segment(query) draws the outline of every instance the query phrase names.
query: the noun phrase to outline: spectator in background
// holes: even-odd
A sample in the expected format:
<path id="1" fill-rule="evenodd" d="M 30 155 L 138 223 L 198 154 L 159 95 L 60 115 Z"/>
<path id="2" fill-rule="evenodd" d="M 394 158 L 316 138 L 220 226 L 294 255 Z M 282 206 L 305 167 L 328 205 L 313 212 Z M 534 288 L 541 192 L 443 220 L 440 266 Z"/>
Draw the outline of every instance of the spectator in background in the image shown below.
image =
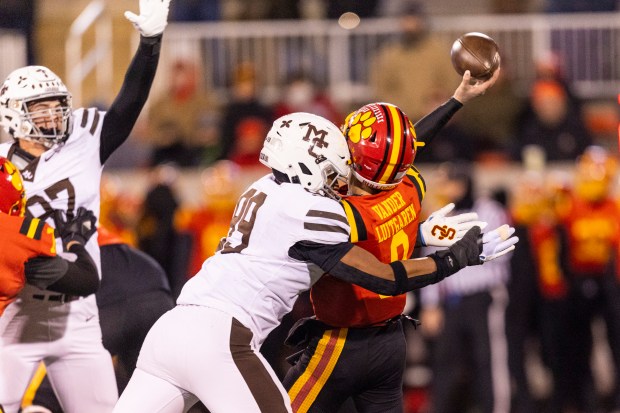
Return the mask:
<path id="1" fill-rule="evenodd" d="M 527 343 L 534 337 L 534 347 L 540 349 L 540 358 L 551 374 L 552 383 L 544 412 L 561 413 L 563 405 L 568 396 L 567 389 L 568 378 L 572 375 L 570 362 L 567 358 L 568 326 L 572 321 L 568 316 L 567 283 L 560 265 L 560 238 L 557 230 L 558 216 L 556 211 L 562 209 L 567 189 L 564 181 L 557 178 L 546 177 L 541 171 L 529 170 L 521 176 L 512 188 L 509 204 L 512 219 L 520 242 L 511 259 L 511 278 L 508 285 L 509 301 L 506 317 L 510 369 L 513 382 L 513 413 L 528 413 L 536 411 L 534 399 L 526 371 L 526 355 L 533 347 Z"/>
<path id="2" fill-rule="evenodd" d="M 222 157 L 244 166 L 258 165 L 258 155 L 262 147 L 265 135 L 274 120 L 273 109 L 261 102 L 258 95 L 258 80 L 253 63 L 245 62 L 237 67 L 233 74 L 232 95 L 229 102 L 223 109 L 223 118 L 221 126 L 221 135 L 223 146 Z"/>
<path id="3" fill-rule="evenodd" d="M 189 278 L 197 273 L 205 260 L 214 254 L 222 237 L 226 235 L 229 229 L 231 219 L 237 199 L 242 192 L 240 167 L 231 161 L 221 160 L 204 170 L 201 175 L 201 179 L 203 196 L 201 205 L 196 208 L 180 208 L 177 221 L 179 230 L 186 232 L 192 237 L 192 246 L 191 259 L 186 277 Z"/>
<path id="4" fill-rule="evenodd" d="M 506 284 L 510 276 L 509 257 L 501 257 L 480 267 L 464 269 L 459 273 L 436 284 L 421 289 L 421 331 L 432 339 L 432 369 L 433 373 L 430 412 L 441 413 L 467 410 L 465 406 L 473 402 L 480 413 L 509 412 L 510 402 L 510 382 L 508 368 L 505 325 L 505 311 L 507 303 Z M 476 212 L 480 220 L 486 221 L 491 229 L 509 221 L 507 211 L 500 203 L 489 198 L 477 196 L 471 166 L 461 163 L 441 164 L 435 184 L 440 205 L 453 201 L 456 205 L 453 213 Z M 457 391 L 464 382 L 469 386 L 471 400 L 456 400 Z"/>
<path id="5" fill-rule="evenodd" d="M 472 140 L 470 150 L 475 151 L 475 159 L 482 161 L 490 159 L 501 159 L 506 160 L 510 158 L 510 149 L 515 139 L 518 119 L 524 109 L 526 101 L 516 93 L 510 72 L 510 61 L 502 56 L 501 73 L 493 88 L 488 90 L 482 104 L 480 100 L 475 99 L 468 103 L 454 119 L 455 125 L 470 135 Z"/>
<path id="6" fill-rule="evenodd" d="M 371 61 L 369 71 L 370 83 L 375 100 L 390 102 L 401 108 L 412 119 L 421 119 L 427 112 L 429 101 L 435 101 L 451 95 L 461 81 L 450 63 L 450 45 L 444 43 L 429 32 L 428 18 L 421 3 L 408 1 L 404 5 L 399 19 L 401 30 L 399 41 L 380 48 L 380 52 Z"/>
<path id="7" fill-rule="evenodd" d="M 168 90 L 153 103 L 148 112 L 149 138 L 153 146 L 152 164 L 157 165 L 169 162 L 173 162 L 181 167 L 192 167 L 211 163 L 220 156 L 221 147 L 219 133 L 220 109 L 215 99 L 202 89 L 200 78 L 200 70 L 193 62 L 186 60 L 178 60 L 171 66 Z"/>
<path id="8" fill-rule="evenodd" d="M 567 80 L 563 60 L 559 54 L 553 51 L 548 51 L 537 56 L 534 61 L 535 75 L 535 80 L 552 81 L 557 82 L 565 91 L 572 105 L 579 109 L 581 108 L 581 100 L 576 96 Z"/>
<path id="9" fill-rule="evenodd" d="M 280 102 L 276 104 L 274 110 L 276 118 L 294 112 L 306 112 L 318 115 L 324 117 L 337 124 L 342 121 L 343 116 L 327 94 L 320 90 L 314 81 L 308 76 L 302 73 L 295 73 L 291 77 L 287 85 L 282 98 Z"/>
<path id="10" fill-rule="evenodd" d="M 587 148 L 576 164 L 573 194 L 568 205 L 560 216 L 562 247 L 560 263 L 569 285 L 569 339 L 563 344 L 567 347 L 571 386 L 568 393 L 572 398 L 572 407 L 581 412 L 595 412 L 601 405 L 601 397 L 596 391 L 591 365 L 593 345 L 592 324 L 595 318 L 601 318 L 605 324 L 606 336 L 612 356 L 613 385 L 611 393 L 611 411 L 620 411 L 620 287 L 618 254 L 620 246 L 620 211 L 617 201 L 612 195 L 617 174 L 617 159 L 603 147 L 593 146 Z"/>
<path id="11" fill-rule="evenodd" d="M 163 268 L 167 275 L 174 299 L 176 297 L 186 279 L 187 269 L 189 258 L 190 244 L 188 238 L 176 230 L 175 223 L 176 212 L 179 206 L 176 195 L 173 190 L 172 184 L 178 176 L 178 170 L 166 164 L 154 170 L 152 186 L 148 191 L 143 202 L 141 215 L 136 226 L 136 235 L 138 242 L 138 248 L 154 258 Z"/>
<path id="12" fill-rule="evenodd" d="M 543 149 L 546 159 L 550 161 L 572 160 L 584 152 L 586 147 L 592 144 L 592 139 L 583 119 L 581 111 L 571 101 L 564 87 L 556 81 L 544 80 L 537 80 L 532 86 L 527 107 L 518 122 L 518 127 L 515 145 L 513 151 L 513 157 L 518 160 L 522 160 L 522 150 L 529 145 L 538 145 Z"/>

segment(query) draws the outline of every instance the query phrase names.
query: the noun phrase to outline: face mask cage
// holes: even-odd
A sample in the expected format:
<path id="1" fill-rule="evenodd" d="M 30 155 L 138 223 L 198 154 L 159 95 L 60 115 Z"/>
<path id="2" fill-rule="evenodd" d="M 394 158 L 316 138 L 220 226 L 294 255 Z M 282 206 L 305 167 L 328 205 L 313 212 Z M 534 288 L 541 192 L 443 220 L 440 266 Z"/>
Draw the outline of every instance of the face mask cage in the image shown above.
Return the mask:
<path id="1" fill-rule="evenodd" d="M 70 106 L 66 97 L 59 98 L 60 106 L 53 108 L 49 108 L 38 110 L 30 110 L 29 108 L 41 99 L 32 100 L 23 102 L 23 113 L 21 116 L 22 123 L 26 122 L 32 126 L 30 132 L 24 133 L 22 138 L 40 143 L 49 148 L 65 140 L 71 132 L 71 126 L 70 122 L 72 111 Z"/>
<path id="2" fill-rule="evenodd" d="M 328 164 L 322 169 L 322 173 L 324 182 L 323 191 L 324 195 L 332 199 L 338 200 L 342 199 L 339 193 L 344 186 L 348 185 L 350 173 L 346 175 L 342 175 L 332 164 Z"/>

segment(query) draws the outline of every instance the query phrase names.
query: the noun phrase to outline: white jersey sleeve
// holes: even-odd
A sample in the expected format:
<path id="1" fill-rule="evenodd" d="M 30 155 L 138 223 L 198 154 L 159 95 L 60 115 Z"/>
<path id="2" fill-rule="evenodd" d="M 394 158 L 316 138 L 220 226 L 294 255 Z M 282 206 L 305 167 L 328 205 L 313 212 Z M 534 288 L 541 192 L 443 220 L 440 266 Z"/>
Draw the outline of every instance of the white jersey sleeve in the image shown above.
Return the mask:
<path id="1" fill-rule="evenodd" d="M 233 215 L 229 231 L 217 253 L 206 261 L 199 273 L 186 284 L 177 300 L 179 304 L 203 305 L 218 308 L 231 314 L 254 332 L 255 342 L 258 346 L 270 331 L 278 325 L 282 317 L 291 310 L 299 294 L 309 289 L 324 272 L 314 264 L 293 259 L 289 255 L 289 249 L 298 242 L 305 241 L 328 245 L 348 242 L 350 229 L 342 206 L 336 201 L 307 192 L 299 184 L 277 183 L 271 174 L 252 184 L 240 198 Z"/>

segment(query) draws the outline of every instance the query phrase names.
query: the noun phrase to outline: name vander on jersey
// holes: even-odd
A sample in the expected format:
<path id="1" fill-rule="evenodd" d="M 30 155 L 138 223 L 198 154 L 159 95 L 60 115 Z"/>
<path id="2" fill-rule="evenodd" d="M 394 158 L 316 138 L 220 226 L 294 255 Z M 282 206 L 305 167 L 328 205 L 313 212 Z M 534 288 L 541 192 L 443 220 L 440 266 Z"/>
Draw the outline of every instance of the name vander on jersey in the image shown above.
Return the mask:
<path id="1" fill-rule="evenodd" d="M 396 233 L 416 219 L 417 215 L 413 203 L 407 206 L 400 192 L 396 192 L 385 200 L 371 208 L 381 220 L 388 219 L 390 215 L 394 216 L 382 224 L 375 227 L 376 238 L 381 242 L 392 237 Z"/>

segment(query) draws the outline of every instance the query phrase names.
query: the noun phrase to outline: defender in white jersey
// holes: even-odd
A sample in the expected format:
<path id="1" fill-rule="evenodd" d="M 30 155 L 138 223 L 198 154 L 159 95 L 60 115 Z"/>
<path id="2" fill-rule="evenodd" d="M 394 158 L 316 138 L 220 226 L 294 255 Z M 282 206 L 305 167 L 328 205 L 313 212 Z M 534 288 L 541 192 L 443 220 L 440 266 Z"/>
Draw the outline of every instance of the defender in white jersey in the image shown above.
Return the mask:
<path id="1" fill-rule="evenodd" d="M 436 282 L 466 266 L 482 264 L 482 244 L 478 242 L 481 228 L 473 227 L 463 238 L 448 249 L 420 259 L 383 264 L 368 252 L 348 242 L 350 229 L 336 190 L 349 175 L 350 157 L 344 136 L 335 125 L 323 118 L 306 113 L 294 113 L 277 119 L 268 133 L 260 156 L 261 162 L 272 168 L 272 173 L 256 181 L 241 195 L 232 218 L 229 233 L 221 242 L 217 253 L 206 261 L 199 273 L 187 282 L 177 300 L 177 306 L 159 319 L 148 334 L 141 351 L 136 370 L 114 409 L 114 413 L 165 413 L 183 412 L 199 400 L 213 413 L 245 412 L 282 413 L 291 411 L 288 395 L 259 350 L 266 336 L 292 308 L 299 294 L 307 290 L 326 272 L 382 294 L 395 295 Z M 498 251 L 510 248 L 513 244 L 497 241 L 492 247 Z"/>
<path id="2" fill-rule="evenodd" d="M 107 112 L 95 108 L 71 110 L 71 95 L 60 78 L 47 68 L 40 66 L 28 66 L 16 70 L 9 75 L 0 89 L 0 123 L 14 141 L 0 145 L 0 155 L 8 158 L 20 169 L 29 198 L 26 207 L 27 216 L 39 218 L 54 226 L 54 211 L 62 211 L 68 220 L 73 219 L 79 208 L 91 209 L 98 218 L 100 207 L 100 179 L 104 162 L 127 138 L 147 98 L 156 70 L 163 31 L 167 23 L 169 0 L 140 0 L 140 16 L 127 11 L 125 15 L 140 32 L 140 45 L 129 67 L 121 90 Z M 94 294 L 81 298 L 27 286 L 6 310 L 0 321 L 0 402 L 5 413 L 17 413 L 25 390 L 40 361 L 45 363 L 52 384 L 65 413 L 109 413 L 118 397 L 110 354 L 103 348 L 96 303 Z M 100 271 L 99 251 L 95 235 L 85 245 Z M 62 242 L 57 240 L 58 251 L 62 251 Z"/>

